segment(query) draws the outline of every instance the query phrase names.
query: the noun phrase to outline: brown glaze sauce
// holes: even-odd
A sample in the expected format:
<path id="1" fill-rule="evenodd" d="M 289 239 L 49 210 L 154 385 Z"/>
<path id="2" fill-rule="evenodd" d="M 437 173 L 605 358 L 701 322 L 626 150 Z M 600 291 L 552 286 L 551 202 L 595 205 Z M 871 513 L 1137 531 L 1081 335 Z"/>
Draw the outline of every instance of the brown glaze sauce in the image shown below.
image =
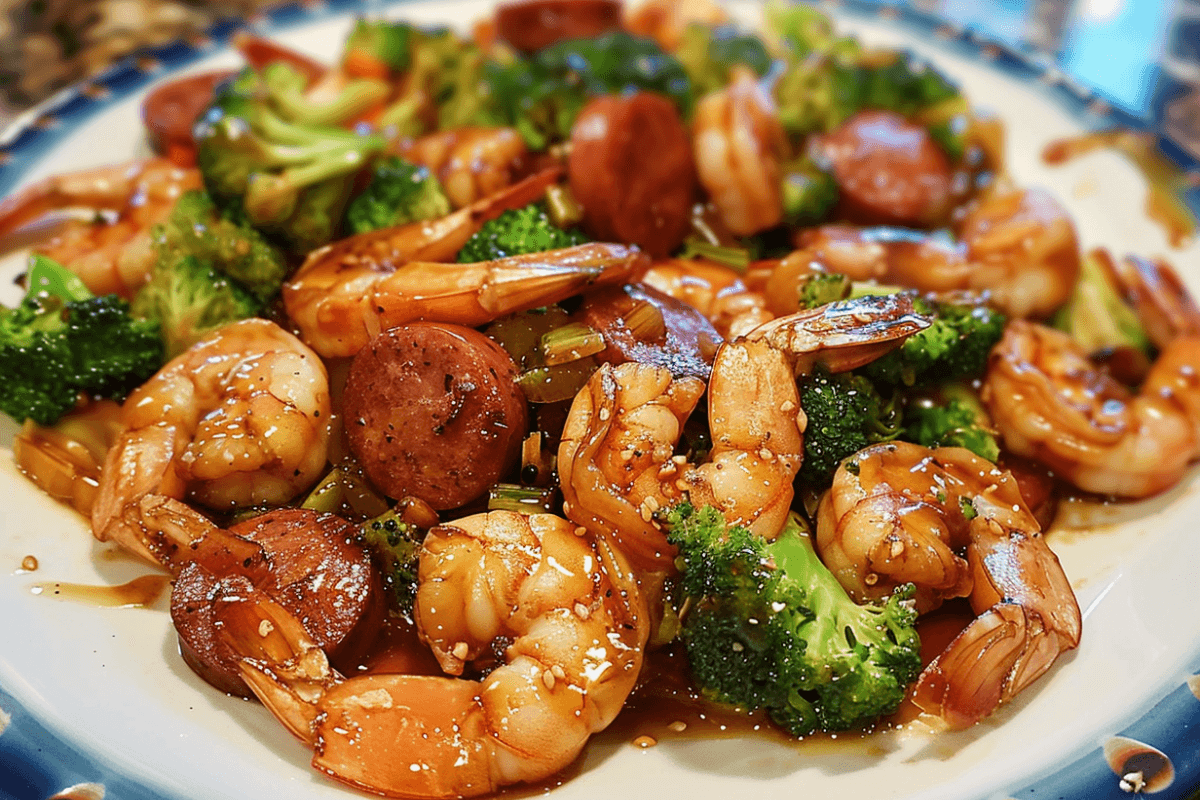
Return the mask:
<path id="1" fill-rule="evenodd" d="M 48 582 L 35 584 L 31 589 L 32 594 L 63 600 L 78 602 L 97 607 L 144 607 L 154 604 L 167 589 L 170 583 L 170 576 L 152 574 L 142 576 L 122 584 L 111 586 L 82 584 L 63 582 Z"/>
<path id="2" fill-rule="evenodd" d="M 669 741 L 723 739 L 755 735 L 808 752 L 844 752 L 870 745 L 872 731 L 854 731 L 835 734 L 815 734 L 798 741 L 775 726 L 764 712 L 747 713 L 705 701 L 691 683 L 684 649 L 677 643 L 647 653 L 640 680 L 612 725 L 592 737 L 589 744 L 624 746 L 645 749 Z M 388 673 L 443 675 L 430 650 L 421 643 L 412 620 L 393 613 L 385 623 L 375 643 L 358 668 L 359 674 Z M 965 599 L 947 601 L 940 609 L 922 616 L 918 621 L 922 663 L 927 665 L 975 617 Z M 511 799 L 541 796 L 581 775 L 584 759 L 579 757 L 570 767 L 539 782 L 505 787 L 490 796 Z M 880 721 L 875 729 L 881 731 L 904 725 L 917 717 L 921 711 L 906 699 L 895 713 Z"/>
<path id="3" fill-rule="evenodd" d="M 1042 156 L 1046 164 L 1058 165 L 1085 154 L 1102 149 L 1116 150 L 1125 156 L 1141 170 L 1149 184 L 1145 211 L 1150 218 L 1163 227 L 1173 247 L 1184 247 L 1195 236 L 1196 222 L 1180 195 L 1180 189 L 1186 186 L 1186 175 L 1159 151 L 1154 134 L 1121 128 L 1111 128 L 1053 141 L 1044 148 Z"/>

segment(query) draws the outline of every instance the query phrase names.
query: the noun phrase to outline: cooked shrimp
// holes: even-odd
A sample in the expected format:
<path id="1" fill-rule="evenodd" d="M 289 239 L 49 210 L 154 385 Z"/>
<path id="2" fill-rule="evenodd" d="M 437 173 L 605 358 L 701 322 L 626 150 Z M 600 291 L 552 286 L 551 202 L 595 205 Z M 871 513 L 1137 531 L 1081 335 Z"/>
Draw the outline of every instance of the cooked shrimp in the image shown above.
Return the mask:
<path id="1" fill-rule="evenodd" d="M 989 293 L 993 304 L 1013 317 L 1045 317 L 1069 298 L 1080 271 L 1079 247 L 1074 227 L 1064 208 L 1046 192 L 1037 189 L 1017 190 L 1001 186 L 978 199 L 955 227 L 956 241 L 917 231 L 891 228 L 862 229 L 836 225 L 823 226 L 801 234 L 799 251 L 790 255 L 768 284 L 766 293 L 776 314 L 795 310 L 797 276 L 816 268 L 848 275 L 852 280 L 874 280 L 932 292 L 971 290 Z"/>
<path id="2" fill-rule="evenodd" d="M 113 539 L 130 551 L 157 561 L 147 545 L 138 503 L 149 495 L 185 499 L 216 509 L 230 510 L 254 505 L 284 503 L 314 483 L 325 466 L 329 434 L 330 400 L 326 370 L 319 358 L 300 341 L 270 321 L 249 318 L 220 329 L 168 363 L 125 401 L 121 414 L 123 430 L 106 456 L 92 513 L 93 534 L 102 541 Z"/>
<path id="3" fill-rule="evenodd" d="M 977 618 L 924 670 L 917 683 L 914 698 L 919 707 L 952 730 L 971 726 L 1040 677 L 1062 652 L 1078 645 L 1082 623 L 1078 603 L 1054 552 L 1048 547 L 1011 474 L 962 448 L 929 449 L 909 443 L 896 442 L 869 446 L 837 469 L 831 489 L 823 497 L 818 510 L 816 543 L 822 559 L 851 595 L 860 601 L 888 596 L 899 584 L 914 583 L 918 610 L 929 610 L 950 597 L 968 597 Z"/>
<path id="4" fill-rule="evenodd" d="M 1066 480 L 1087 491 L 1126 497 L 1146 497 L 1175 485 L 1200 453 L 1200 335 L 1187 335 L 1171 340 L 1151 367 L 1146 379 L 1136 394 L 1097 368 L 1080 345 L 1062 332 L 1026 321 L 1013 321 L 991 354 L 981 396 L 1007 449 L 1045 464 Z"/>
<path id="5" fill-rule="evenodd" d="M 1180 277 L 1169 264 L 1161 260 L 1153 260 L 1134 255 L 1115 261 L 1108 252 L 1101 249 L 1092 252 L 1120 289 L 1125 298 L 1133 307 L 1149 338 L 1156 348 L 1163 349 L 1179 336 L 1200 334 L 1200 310 Z"/>
<path id="6" fill-rule="evenodd" d="M 625 14 L 624 26 L 632 33 L 653 38 L 665 51 L 672 52 L 679 47 L 684 32 L 689 25 L 696 24 L 713 27 L 729 23 L 729 15 L 723 6 L 713 0 L 647 0 Z"/>
<path id="7" fill-rule="evenodd" d="M 775 314 L 767 309 L 767 300 L 764 293 L 752 287 L 734 270 L 719 263 L 700 259 L 669 259 L 655 262 L 643 276 L 641 282 L 651 286 L 694 307 L 707 317 L 722 336 L 728 339 L 735 339 L 774 318 Z"/>
<path id="8" fill-rule="evenodd" d="M 696 106 L 693 119 L 693 148 L 698 178 L 716 208 L 718 217 L 732 234 L 740 236 L 753 234 L 776 225 L 783 219 L 781 161 L 785 138 L 769 88 L 746 67 L 734 67 L 728 86 L 700 99 Z"/>
<path id="9" fill-rule="evenodd" d="M 70 268 L 97 295 L 116 293 L 129 298 L 145 281 L 154 262 L 149 229 L 167 218 L 180 194 L 203 187 L 197 170 L 179 168 L 164 157 L 145 160 L 46 178 L 0 201 L 0 238 L 44 217 L 52 211 L 83 208 L 116 213 L 115 219 L 71 220 L 47 242 L 35 249 Z"/>
<path id="10" fill-rule="evenodd" d="M 607 726 L 616 716 L 637 679 L 648 634 L 647 611 L 637 583 L 619 552 L 558 516 L 497 511 L 461 519 L 431 530 L 423 544 L 414 612 L 420 632 L 449 676 L 462 675 L 467 662 L 495 653 L 496 642 L 504 642 L 504 662 L 480 680 L 396 674 L 370 674 L 347 678 L 335 672 L 296 619 L 266 597 L 217 610 L 228 640 L 243 657 L 242 674 L 256 695 L 295 735 L 314 749 L 313 767 L 359 789 L 390 796 L 434 798 L 486 795 L 507 784 L 542 780 L 573 762 L 591 734 Z"/>
<path id="11" fill-rule="evenodd" d="M 819 361 L 833 371 L 854 369 L 929 324 L 912 312 L 911 299 L 895 295 L 829 306 L 774 321 L 743 340 L 725 343 L 716 355 L 708 387 L 708 417 L 713 445 L 707 463 L 693 465 L 674 453 L 683 425 L 706 388 L 698 378 L 673 379 L 667 369 L 632 363 L 602 368 L 575 397 L 565 425 L 557 458 L 566 516 L 591 530 L 612 531 L 621 548 L 639 566 L 661 570 L 674 555 L 653 512 L 687 497 L 697 504 L 718 506 L 731 524 L 743 524 L 763 536 L 774 537 L 783 526 L 793 497 L 793 480 L 802 463 L 805 420 L 794 375 Z"/>
<path id="12" fill-rule="evenodd" d="M 394 150 L 405 159 L 424 166 L 436 175 L 454 208 L 462 208 L 476 201 L 494 194 L 512 184 L 517 171 L 528 154 L 524 141 L 514 128 L 482 128 L 468 127 L 441 131 L 399 142 Z"/>
<path id="13" fill-rule="evenodd" d="M 556 175 L 553 171 L 535 176 L 437 221 L 416 223 L 350 237 L 313 252 L 297 273 L 282 288 L 284 306 L 305 342 L 324 357 L 351 356 L 382 330 L 422 318 L 477 327 L 504 314 L 558 302 L 595 283 L 623 282 L 648 265 L 648 259 L 635 248 L 600 243 L 473 264 L 451 263 L 457 252 L 486 219 L 536 200 Z"/>

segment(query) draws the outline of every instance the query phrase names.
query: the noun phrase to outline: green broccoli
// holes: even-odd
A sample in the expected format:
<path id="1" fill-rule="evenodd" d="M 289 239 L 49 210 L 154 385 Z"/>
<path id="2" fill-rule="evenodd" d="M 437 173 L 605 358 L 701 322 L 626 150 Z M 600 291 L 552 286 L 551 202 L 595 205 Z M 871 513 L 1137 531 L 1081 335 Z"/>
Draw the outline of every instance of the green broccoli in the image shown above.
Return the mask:
<path id="1" fill-rule="evenodd" d="M 782 193 L 785 217 L 791 224 L 804 226 L 816 224 L 830 214 L 840 195 L 837 180 L 831 172 L 822 168 L 811 158 L 806 157 L 785 166 Z"/>
<path id="2" fill-rule="evenodd" d="M 395 135 L 416 136 L 432 130 L 491 124 L 495 121 L 487 110 L 489 95 L 484 84 L 485 65 L 490 62 L 475 43 L 443 28 L 423 28 L 397 22 L 391 27 L 405 29 L 407 41 L 407 62 L 396 71 L 404 74 L 403 93 L 392 99 L 379 116 L 378 125 Z"/>
<path id="3" fill-rule="evenodd" d="M 813 272 L 803 278 L 798 287 L 799 310 L 811 309 L 846 299 L 850 294 L 852 287 L 852 283 L 846 275 L 835 273 Z"/>
<path id="4" fill-rule="evenodd" d="M 1125 347 L 1131 348 L 1149 357 L 1152 350 L 1151 342 L 1135 311 L 1120 295 L 1114 281 L 1115 266 L 1111 262 L 1111 256 L 1104 250 L 1093 250 L 1081 260 L 1081 272 L 1070 299 L 1057 311 L 1052 320 L 1053 326 L 1069 334 L 1089 352 L 1094 352 Z"/>
<path id="5" fill-rule="evenodd" d="M 214 266 L 265 303 L 277 294 L 289 268 L 282 252 L 246 222 L 239 222 L 222 215 L 210 197 L 203 191 L 188 192 L 180 197 L 167 220 L 151 233 L 158 259 L 187 255 Z"/>
<path id="6" fill-rule="evenodd" d="M 762 77 L 769 69 L 773 60 L 762 40 L 752 34 L 740 33 L 734 26 L 726 25 L 714 27 L 695 23 L 687 26 L 683 32 L 682 39 L 674 54 L 690 78 L 694 95 L 700 97 L 710 92 L 721 89 L 729 82 L 730 73 L 733 67 L 740 64 L 750 68 L 755 74 Z"/>
<path id="7" fill-rule="evenodd" d="M 484 70 L 485 88 L 493 123 L 515 126 L 532 150 L 541 151 L 552 142 L 568 138 L 574 120 L 587 101 L 596 96 L 638 90 L 654 91 L 671 99 L 685 116 L 690 111 L 693 94 L 688 74 L 677 59 L 664 51 L 652 40 L 617 30 L 594 38 L 559 42 L 542 49 L 530 58 L 517 58 L 508 64 L 489 63 Z"/>
<path id="8" fill-rule="evenodd" d="M 999 445 L 989 417 L 975 392 L 968 386 L 954 383 L 942 386 L 934 393 L 917 397 L 907 403 L 904 411 L 905 427 L 899 438 L 932 448 L 946 446 L 963 447 L 994 463 L 998 460 L 1000 453 Z"/>
<path id="9" fill-rule="evenodd" d="M 0 307 L 0 371 L 6 379 L 0 384 L 0 410 L 19 422 L 27 419 L 48 426 L 75 407 L 80 395 L 119 399 L 154 373 L 164 362 L 163 346 L 156 323 L 133 318 L 127 302 L 115 295 L 93 296 L 73 274 L 48 258 L 36 255 L 30 272 L 28 293 L 16 308 Z"/>
<path id="10" fill-rule="evenodd" d="M 896 709 L 921 668 L 912 585 L 905 586 L 880 605 L 856 605 L 815 553 L 809 534 L 794 513 L 779 538 L 769 543 L 740 527 L 728 528 L 720 512 L 710 506 L 697 511 L 684 503 L 668 512 L 669 540 L 678 548 L 682 590 L 685 598 L 681 635 L 696 685 L 708 699 L 750 710 L 765 709 L 774 721 L 794 736 L 804 736 L 818 730 L 835 731 L 862 728 Z"/>
<path id="11" fill-rule="evenodd" d="M 458 263 L 470 263 L 493 260 L 505 257 L 575 246 L 590 241 L 579 229 L 562 229 L 553 224 L 543 203 L 535 202 L 521 208 L 505 211 L 496 218 L 485 223 L 464 245 L 458 255 Z"/>
<path id="12" fill-rule="evenodd" d="M 408 613 L 412 611 L 417 585 L 419 553 L 426 531 L 410 522 L 403 520 L 403 509 L 394 508 L 363 523 L 360 527 L 362 542 L 374 552 L 381 569 L 386 587 L 391 591 L 394 605 L 401 612 Z"/>
<path id="13" fill-rule="evenodd" d="M 908 338 L 902 346 L 864 367 L 861 372 L 879 386 L 912 386 L 920 382 L 944 382 L 979 376 L 984 370 L 989 351 L 1000 339 L 1007 321 L 1004 315 L 982 303 L 966 299 L 959 302 L 934 301 L 916 297 L 913 304 L 917 312 L 932 317 L 931 326 Z"/>
<path id="14" fill-rule="evenodd" d="M 333 102 L 312 108 L 302 93 L 303 77 L 282 63 L 275 63 L 259 74 L 248 68 L 218 92 L 213 103 L 196 126 L 197 162 L 209 194 L 223 210 L 242 213 L 251 224 L 283 242 L 293 252 L 306 253 L 336 237 L 356 173 L 387 144 L 383 136 L 361 134 L 334 126 L 349 121 L 367 105 L 379 99 L 370 82 L 350 81 Z"/>
<path id="15" fill-rule="evenodd" d="M 347 224 L 355 234 L 443 216 L 451 212 L 451 205 L 436 177 L 431 174 L 427 168 L 410 163 L 398 157 L 392 156 L 381 159 L 374 165 L 370 182 L 362 192 L 351 201 L 346 213 Z"/>
<path id="16" fill-rule="evenodd" d="M 833 54 L 846 59 L 856 58 L 860 52 L 859 44 L 851 37 L 838 37 L 832 19 L 819 10 L 809 5 L 788 0 L 769 0 L 764 7 L 764 32 L 776 51 L 781 51 L 791 59 L 803 59 L 815 54 Z"/>
<path id="17" fill-rule="evenodd" d="M 894 400 L 885 400 L 869 380 L 854 373 L 831 374 L 819 364 L 810 375 L 804 377 L 799 384 L 801 406 L 807 417 L 804 444 L 804 459 L 796 480 L 815 488 L 823 488 L 829 484 L 836 469 L 843 459 L 871 444 L 895 438 L 901 432 L 901 413 Z"/>
<path id="18" fill-rule="evenodd" d="M 408 69 L 412 56 L 410 39 L 414 38 L 412 26 L 406 23 L 359 17 L 348 35 L 343 47 L 342 62 L 343 68 L 355 73 L 360 73 L 365 65 L 381 66 L 392 74 L 401 73 Z"/>
<path id="19" fill-rule="evenodd" d="M 156 261 L 149 279 L 133 298 L 132 311 L 135 315 L 155 322 L 160 328 L 167 355 L 173 358 L 209 333 L 234 321 L 255 316 L 263 309 L 262 302 L 252 293 L 211 265 L 189 254 Z"/>
<path id="20" fill-rule="evenodd" d="M 952 158 L 960 157 L 965 147 L 965 115 L 968 107 L 957 87 L 938 71 L 906 51 L 892 54 L 864 50 L 853 37 L 837 37 L 832 21 L 819 11 L 799 3 L 768 2 L 765 13 L 767 35 L 786 64 L 773 91 L 779 107 L 779 119 L 785 130 L 797 140 L 812 132 L 831 132 L 860 110 L 873 109 L 892 111 L 924 124 Z"/>

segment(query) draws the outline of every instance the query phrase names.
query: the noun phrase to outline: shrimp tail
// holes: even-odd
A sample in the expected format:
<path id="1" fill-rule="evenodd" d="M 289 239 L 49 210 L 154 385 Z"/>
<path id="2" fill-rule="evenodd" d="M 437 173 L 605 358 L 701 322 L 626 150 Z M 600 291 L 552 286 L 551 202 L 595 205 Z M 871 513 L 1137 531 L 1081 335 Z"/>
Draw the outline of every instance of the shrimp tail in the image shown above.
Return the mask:
<path id="1" fill-rule="evenodd" d="M 968 549 L 968 559 L 975 579 L 970 601 L 978 616 L 929 664 L 918 679 L 913 696 L 914 703 L 953 731 L 971 726 L 1032 684 L 1052 666 L 1060 654 L 1079 645 L 1082 622 L 1079 607 L 1058 559 L 1040 534 L 1008 529 L 990 516 L 1000 511 L 988 508 L 983 516 L 972 521 L 973 540 Z M 987 508 L 987 500 L 976 500 L 976 509 Z"/>
<path id="2" fill-rule="evenodd" d="M 962 730 L 975 724 L 1030 685 L 1050 668 L 1061 651 L 1076 644 L 1047 629 L 1039 614 L 1017 604 L 1001 603 L 978 616 L 951 644 L 928 665 L 919 677 L 912 695 L 914 704 L 949 730 Z"/>

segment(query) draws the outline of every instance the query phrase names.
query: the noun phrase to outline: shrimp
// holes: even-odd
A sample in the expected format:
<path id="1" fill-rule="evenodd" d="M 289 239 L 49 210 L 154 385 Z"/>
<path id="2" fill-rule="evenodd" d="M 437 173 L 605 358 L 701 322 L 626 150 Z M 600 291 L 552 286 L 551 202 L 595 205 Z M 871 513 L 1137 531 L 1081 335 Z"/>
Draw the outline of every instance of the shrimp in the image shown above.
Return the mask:
<path id="1" fill-rule="evenodd" d="M 227 640 L 242 657 L 242 676 L 268 709 L 315 752 L 312 766 L 337 780 L 381 795 L 434 798 L 485 795 L 507 784 L 541 780 L 568 766 L 578 755 L 589 737 L 613 721 L 637 679 L 649 630 L 646 607 L 639 586 L 620 552 L 558 516 L 497 511 L 468 517 L 431 529 L 422 547 L 414 612 L 420 637 L 430 645 L 447 676 L 372 673 L 348 678 L 337 673 L 294 617 L 264 595 L 216 610 Z M 497 653 L 497 642 L 503 642 L 503 663 L 478 680 L 460 679 L 470 661 Z"/>
<path id="2" fill-rule="evenodd" d="M 630 32 L 654 39 L 666 52 L 674 52 L 680 46 L 683 34 L 687 27 L 694 24 L 715 27 L 729 23 L 730 19 L 726 9 L 714 0 L 647 0 L 625 14 L 624 25 Z"/>
<path id="3" fill-rule="evenodd" d="M 698 178 L 716 209 L 718 217 L 732 234 L 739 236 L 749 235 L 778 225 L 783 217 L 781 162 L 786 141 L 769 88 L 746 67 L 738 66 L 732 70 L 729 84 L 725 88 L 706 95 L 696 105 L 693 123 L 693 148 Z"/>
<path id="4" fill-rule="evenodd" d="M 403 140 L 397 144 L 395 151 L 407 160 L 425 166 L 436 175 L 453 207 L 457 209 L 496 193 L 512 184 L 517 170 L 528 155 L 528 151 L 519 133 L 514 128 L 482 128 L 468 127 L 441 131 L 416 138 Z"/>
<path id="5" fill-rule="evenodd" d="M 1008 450 L 1041 462 L 1078 487 L 1089 492 L 1135 498 L 1156 494 L 1176 484 L 1200 451 L 1200 333 L 1174 338 L 1161 352 L 1136 395 L 1096 367 L 1080 345 L 1064 333 L 1035 323 L 1013 320 L 991 354 L 980 395 Z"/>
<path id="6" fill-rule="evenodd" d="M 674 555 L 653 512 L 683 499 L 719 508 L 731 524 L 740 524 L 769 539 L 783 528 L 793 497 L 793 481 L 803 458 L 803 433 L 807 420 L 800 406 L 795 376 L 820 362 L 832 371 L 853 370 L 927 326 L 929 322 L 913 313 L 910 297 L 894 295 L 832 305 L 773 321 L 736 342 L 726 342 L 717 353 L 708 386 L 708 417 L 713 445 L 707 462 L 695 466 L 673 452 L 683 427 L 706 387 L 698 378 L 673 378 L 667 369 L 633 363 L 601 368 L 575 398 L 566 421 L 557 458 L 566 516 L 590 530 L 610 530 L 637 566 L 659 571 L 667 567 Z"/>
<path id="7" fill-rule="evenodd" d="M 116 213 L 115 219 L 70 220 L 47 242 L 37 247 L 37 251 L 67 266 L 97 295 L 115 293 L 130 298 L 147 279 L 154 260 L 150 229 L 168 217 L 178 197 L 188 191 L 202 188 L 199 171 L 178 167 L 166 158 L 154 158 L 46 178 L 0 201 L 0 237 L 5 236 L 58 210 L 85 208 Z"/>
<path id="8" fill-rule="evenodd" d="M 375 335 L 390 327 L 420 319 L 458 323 L 474 327 L 508 313 L 542 306 L 568 297 L 595 283 L 624 282 L 648 265 L 648 259 L 635 248 L 598 243 L 474 264 L 450 263 L 467 239 L 488 219 L 537 199 L 558 174 L 553 170 L 535 176 L 439 220 L 415 223 L 354 236 L 314 251 L 281 291 L 284 305 L 304 341 L 324 357 L 353 356 Z"/>
<path id="9" fill-rule="evenodd" d="M 1050 194 L 1038 189 L 1019 190 L 1001 186 L 978 199 L 955 226 L 955 242 L 935 234 L 892 228 L 856 228 L 839 225 L 823 226 L 800 234 L 799 251 L 792 253 L 768 283 L 766 293 L 776 314 L 795 311 L 797 277 L 814 269 L 845 274 L 853 280 L 875 280 L 932 292 L 967 290 L 987 292 L 993 304 L 1013 317 L 1041 317 L 1050 313 L 1070 297 L 1081 268 L 1077 235 L 1067 212 Z"/>
<path id="10" fill-rule="evenodd" d="M 300 341 L 271 322 L 255 318 L 234 323 L 217 331 L 174 359 L 128 397 L 121 409 L 122 431 L 106 455 L 92 512 L 92 531 L 99 541 L 111 540 L 153 562 L 159 561 L 148 542 L 141 501 L 149 496 L 186 499 L 214 509 L 229 510 L 255 505 L 284 503 L 314 483 L 326 465 L 329 436 L 330 398 L 327 374 L 321 360 Z"/>
<path id="11" fill-rule="evenodd" d="M 1047 544 L 1012 475 L 963 448 L 928 449 L 915 444 L 896 442 L 869 446 L 840 467 L 818 507 L 816 545 L 823 561 L 856 600 L 879 599 L 905 583 L 915 584 L 917 609 L 925 612 L 951 597 L 967 597 L 977 617 L 925 668 L 916 685 L 914 699 L 920 708 L 950 730 L 968 727 L 1020 692 L 1050 668 L 1060 653 L 1078 646 L 1082 624 L 1078 603 L 1058 560 Z"/>
<path id="12" fill-rule="evenodd" d="M 748 275 L 745 279 L 732 269 L 716 262 L 694 259 L 669 259 L 653 263 L 640 281 L 694 307 L 710 320 L 718 332 L 727 339 L 735 339 L 777 316 L 767 308 L 768 302 L 764 293 L 752 287 Z"/>

